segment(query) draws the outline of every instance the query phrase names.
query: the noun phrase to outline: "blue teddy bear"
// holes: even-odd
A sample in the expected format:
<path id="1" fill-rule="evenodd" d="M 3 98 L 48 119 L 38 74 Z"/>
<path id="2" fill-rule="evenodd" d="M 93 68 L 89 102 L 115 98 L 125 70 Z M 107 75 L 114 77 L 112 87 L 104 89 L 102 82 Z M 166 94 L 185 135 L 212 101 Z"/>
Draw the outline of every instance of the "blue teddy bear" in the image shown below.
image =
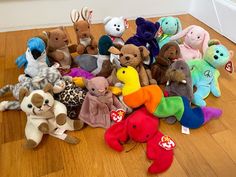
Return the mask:
<path id="1" fill-rule="evenodd" d="M 233 52 L 228 50 L 225 46 L 221 45 L 219 41 L 217 40 L 212 40 L 208 42 L 208 47 L 202 59 L 189 60 L 187 63 L 189 66 L 191 70 L 192 83 L 197 89 L 194 95 L 192 102 L 193 103 L 198 106 L 205 106 L 206 104 L 207 103 L 203 100 L 210 94 L 210 91 L 214 96 L 219 97 L 221 96 L 221 92 L 219 86 L 218 79 L 220 75 L 220 73 L 218 69 L 219 68 L 227 64 L 228 60 L 229 61 L 233 54 Z"/>
<path id="2" fill-rule="evenodd" d="M 17 58 L 16 61 L 18 68 L 20 68 L 24 66 L 25 70 L 24 69 L 25 74 L 31 77 L 35 77 L 38 74 L 39 68 L 44 67 L 48 67 L 49 65 L 49 61 L 46 54 L 46 46 L 44 42 L 41 38 L 37 37 L 33 37 L 27 41 L 27 49 L 25 53 Z"/>
<path id="3" fill-rule="evenodd" d="M 159 36 L 158 35 L 157 39 L 160 49 L 164 45 L 170 41 L 170 37 L 182 31 L 182 26 L 180 21 L 179 18 L 170 16 L 168 17 L 163 17 L 159 19 L 157 23 L 161 23 L 160 24 L 162 30 L 162 34 Z"/>

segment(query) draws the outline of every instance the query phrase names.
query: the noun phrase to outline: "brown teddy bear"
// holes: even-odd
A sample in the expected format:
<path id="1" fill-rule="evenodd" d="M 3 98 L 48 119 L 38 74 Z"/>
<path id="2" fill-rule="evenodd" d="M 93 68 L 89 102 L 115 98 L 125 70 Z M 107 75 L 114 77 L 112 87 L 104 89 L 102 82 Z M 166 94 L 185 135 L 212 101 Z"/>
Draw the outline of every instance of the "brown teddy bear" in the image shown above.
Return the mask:
<path id="1" fill-rule="evenodd" d="M 113 47 L 109 49 L 110 52 L 116 55 L 119 55 L 120 57 L 119 59 L 121 67 L 122 66 L 131 66 L 135 68 L 138 71 L 140 80 L 141 86 L 145 86 L 151 84 L 157 84 L 157 82 L 153 79 L 151 75 L 151 71 L 149 69 L 145 69 L 144 64 L 143 66 L 143 61 L 148 59 L 149 57 L 149 51 L 143 46 L 138 47 L 132 44 L 125 44 L 119 51 L 117 48 Z"/>
<path id="2" fill-rule="evenodd" d="M 166 75 L 165 77 L 166 72 L 175 59 L 178 59 L 180 56 L 180 49 L 177 43 L 175 42 L 170 42 L 166 44 L 161 48 L 161 49 L 159 54 L 156 59 L 156 61 L 151 67 L 151 73 L 153 78 L 156 79 L 158 85 L 159 84 L 163 84 L 167 82 L 167 80 Z"/>
<path id="3" fill-rule="evenodd" d="M 76 45 L 69 45 L 70 40 L 64 27 L 60 27 L 43 33 L 47 36 L 47 46 L 48 44 L 47 50 L 47 54 L 52 61 L 55 62 L 59 63 L 62 68 L 70 68 L 71 65 L 73 60 L 72 61 L 71 53 L 77 52 L 76 51 Z"/>
<path id="4" fill-rule="evenodd" d="M 77 44 L 78 44 L 77 48 L 77 52 L 78 54 L 82 54 L 86 53 L 94 55 L 98 53 L 97 44 L 97 43 L 92 35 L 90 31 L 90 20 L 92 13 L 93 12 L 86 7 L 85 7 L 81 9 L 81 15 L 83 19 L 84 20 L 79 20 L 80 16 L 79 11 L 75 9 L 72 10 L 70 15 L 73 23 L 75 32 L 77 37 Z"/>

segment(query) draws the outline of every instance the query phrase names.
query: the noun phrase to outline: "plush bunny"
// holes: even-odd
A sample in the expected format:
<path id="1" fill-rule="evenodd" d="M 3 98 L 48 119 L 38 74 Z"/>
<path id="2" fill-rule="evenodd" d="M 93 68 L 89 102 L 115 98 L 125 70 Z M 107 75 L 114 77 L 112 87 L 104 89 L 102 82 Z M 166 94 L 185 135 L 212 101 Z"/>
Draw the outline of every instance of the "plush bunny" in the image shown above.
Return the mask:
<path id="1" fill-rule="evenodd" d="M 214 96 L 219 97 L 221 96 L 221 92 L 219 86 L 218 79 L 220 75 L 220 73 L 218 69 L 219 68 L 223 66 L 227 66 L 227 64 L 233 56 L 233 51 L 230 51 L 217 40 L 211 40 L 208 45 L 209 45 L 202 59 L 191 60 L 187 62 L 191 70 L 191 75 L 193 84 L 197 89 L 195 93 L 194 92 L 194 97 L 192 101 L 195 105 L 201 106 L 205 106 L 206 104 L 207 103 L 203 100 L 210 94 L 210 91 Z"/>
<path id="2" fill-rule="evenodd" d="M 181 55 L 181 59 L 185 60 L 186 61 L 192 59 L 198 58 L 202 58 L 202 52 L 204 53 L 206 50 L 208 46 L 208 42 L 210 38 L 209 34 L 206 30 L 199 26 L 193 25 L 190 26 L 186 28 L 182 31 L 171 37 L 170 40 L 174 41 L 183 37 L 184 37 L 184 41 L 183 44 L 180 44 Z"/>
<path id="3" fill-rule="evenodd" d="M 113 125 L 108 129 L 106 130 L 105 135 L 105 142 L 113 149 L 120 152 L 124 150 L 122 144 L 131 139 L 137 142 L 142 143 L 147 143 L 146 151 L 147 158 L 154 161 L 150 167 L 148 168 L 148 172 L 153 173 L 160 173 L 166 171 L 171 165 L 173 161 L 173 151 L 171 148 L 167 150 L 159 145 L 162 140 L 163 135 L 158 129 L 159 120 L 152 115 L 143 107 L 129 115 L 124 121 L 122 121 L 117 123 Z M 175 145 L 173 141 L 167 142 L 168 146 L 174 148 Z"/>
<path id="4" fill-rule="evenodd" d="M 158 43 L 161 50 L 162 46 L 163 46 L 170 41 L 170 37 L 178 33 L 182 30 L 182 26 L 180 21 L 179 18 L 170 16 L 166 17 L 161 17 L 158 21 L 159 24 L 160 22 L 160 34 L 157 38 Z"/>
<path id="5" fill-rule="evenodd" d="M 71 12 L 70 16 L 72 21 L 74 25 L 74 29 L 77 37 L 77 45 L 78 43 L 77 52 L 78 54 L 82 54 L 86 53 L 94 55 L 98 53 L 97 47 L 97 43 L 94 38 L 90 31 L 90 27 L 92 12 L 92 10 L 91 10 L 86 7 L 85 7 L 81 9 L 81 16 L 83 19 L 84 20 L 79 20 L 80 16 L 80 14 L 78 10 L 74 9 Z"/>
<path id="6" fill-rule="evenodd" d="M 117 43 L 123 45 L 124 45 L 124 39 L 123 41 L 122 36 L 126 29 L 128 28 L 127 19 L 124 19 L 124 17 L 111 17 L 109 16 L 105 18 L 103 22 L 104 23 L 104 27 L 107 34 L 108 35 L 110 36 L 113 42 L 113 43 Z"/>
<path id="7" fill-rule="evenodd" d="M 93 127 L 100 127 L 107 128 L 111 126 L 112 125 L 112 121 L 110 117 L 110 113 L 113 109 L 115 111 L 118 109 L 123 109 L 123 106 L 118 100 L 111 92 L 108 88 L 109 86 L 108 81 L 103 77 L 96 77 L 89 80 L 85 80 L 85 84 L 87 89 L 88 89 L 88 92 L 82 105 L 81 110 L 79 115 L 79 119 L 83 121 L 89 125 Z"/>
<path id="8" fill-rule="evenodd" d="M 26 141 L 25 146 L 27 148 L 36 148 L 41 141 L 44 134 L 48 134 L 55 137 L 63 140 L 71 144 L 78 144 L 78 139 L 74 137 L 68 135 L 63 132 L 67 130 L 73 131 L 71 130 L 78 130 L 83 127 L 83 123 L 78 120 L 75 121 L 68 118 L 66 114 L 66 107 L 61 103 L 55 100 L 51 94 L 53 89 L 52 85 L 48 84 L 43 90 L 36 90 L 29 93 L 28 89 L 22 88 L 20 91 L 19 99 L 21 104 L 21 108 L 27 115 L 27 122 L 25 128 Z"/>

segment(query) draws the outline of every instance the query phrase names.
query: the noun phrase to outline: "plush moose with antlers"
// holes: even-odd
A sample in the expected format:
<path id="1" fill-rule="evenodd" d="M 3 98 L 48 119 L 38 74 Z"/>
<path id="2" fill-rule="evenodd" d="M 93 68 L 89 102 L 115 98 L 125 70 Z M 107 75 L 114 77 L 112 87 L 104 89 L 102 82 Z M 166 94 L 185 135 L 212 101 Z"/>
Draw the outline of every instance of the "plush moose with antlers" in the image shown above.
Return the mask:
<path id="1" fill-rule="evenodd" d="M 164 136 L 158 129 L 159 120 L 148 112 L 144 107 L 143 107 L 133 113 L 126 119 L 111 126 L 105 133 L 105 140 L 108 145 L 113 149 L 120 152 L 123 150 L 122 144 L 128 140 L 129 138 L 137 142 L 143 143 L 146 142 L 147 144 L 147 150 L 146 154 L 148 158 L 154 161 L 150 167 L 149 166 L 148 172 L 153 173 L 159 173 L 163 172 L 168 169 L 171 165 L 173 160 L 173 149 L 175 145 L 174 141 L 168 136 Z"/>
<path id="2" fill-rule="evenodd" d="M 81 9 L 81 14 L 77 9 L 73 9 L 71 12 L 70 16 L 73 23 L 74 24 L 74 28 L 77 38 L 78 47 L 77 48 L 77 53 L 80 54 L 86 53 L 94 55 L 98 53 L 97 44 L 97 43 L 92 35 L 90 31 L 90 25 L 91 21 L 90 21 L 92 14 L 92 10 L 90 10 L 86 7 L 85 7 Z M 83 20 L 79 20 L 80 16 L 80 13 Z"/>

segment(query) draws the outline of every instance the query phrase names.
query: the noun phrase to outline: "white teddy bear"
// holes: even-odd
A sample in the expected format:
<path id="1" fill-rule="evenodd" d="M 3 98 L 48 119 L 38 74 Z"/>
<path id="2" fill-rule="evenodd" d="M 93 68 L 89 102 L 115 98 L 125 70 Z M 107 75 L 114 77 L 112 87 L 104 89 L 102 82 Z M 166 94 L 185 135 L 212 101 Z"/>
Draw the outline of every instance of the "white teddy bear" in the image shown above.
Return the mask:
<path id="1" fill-rule="evenodd" d="M 106 33 L 110 36 L 113 42 L 114 43 L 124 45 L 124 41 L 121 36 L 122 36 L 125 31 L 128 27 L 127 19 L 126 19 L 123 17 L 111 17 L 109 16 L 104 19 L 104 25 Z"/>

